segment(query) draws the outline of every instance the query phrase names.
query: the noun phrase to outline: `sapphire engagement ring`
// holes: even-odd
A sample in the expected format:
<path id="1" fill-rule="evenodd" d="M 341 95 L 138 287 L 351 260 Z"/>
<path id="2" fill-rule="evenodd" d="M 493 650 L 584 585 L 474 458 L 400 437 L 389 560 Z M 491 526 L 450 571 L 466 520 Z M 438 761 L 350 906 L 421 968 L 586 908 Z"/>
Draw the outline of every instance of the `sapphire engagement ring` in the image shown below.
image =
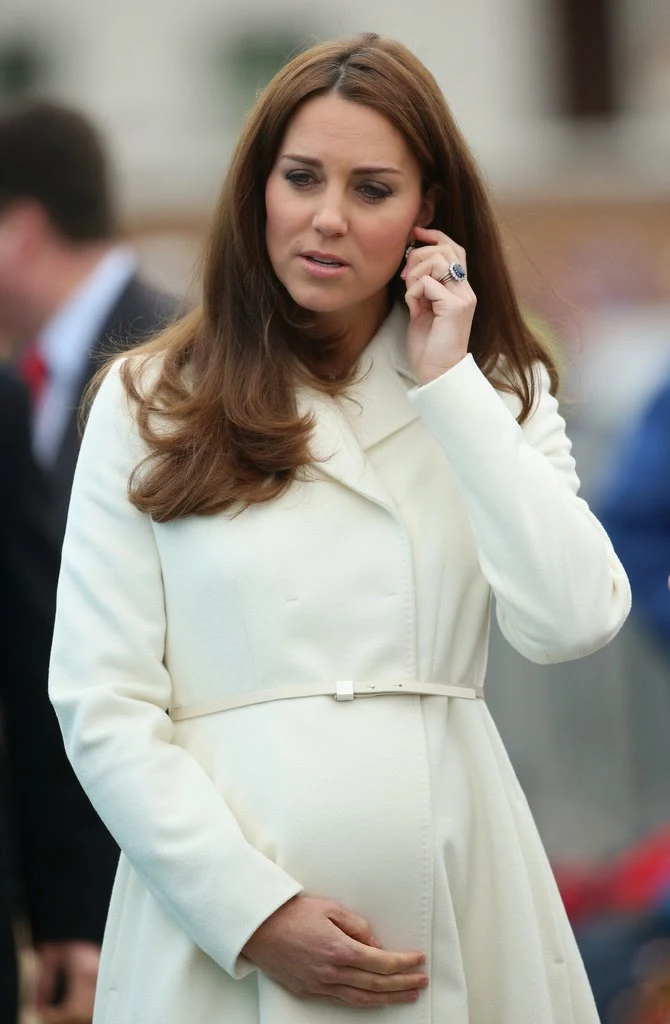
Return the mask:
<path id="1" fill-rule="evenodd" d="M 464 267 L 459 263 L 455 262 L 450 264 L 447 271 L 442 277 L 438 279 L 439 283 L 443 283 L 449 280 L 453 280 L 455 283 L 459 283 L 465 280 L 467 276 Z"/>

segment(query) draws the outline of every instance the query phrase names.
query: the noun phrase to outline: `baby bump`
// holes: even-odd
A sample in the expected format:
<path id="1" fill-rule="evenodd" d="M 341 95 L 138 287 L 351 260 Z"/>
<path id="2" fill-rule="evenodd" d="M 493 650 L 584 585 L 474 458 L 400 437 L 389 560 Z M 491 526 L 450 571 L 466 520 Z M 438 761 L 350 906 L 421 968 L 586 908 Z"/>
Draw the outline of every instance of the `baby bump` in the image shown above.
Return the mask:
<path id="1" fill-rule="evenodd" d="M 423 723 L 417 697 L 375 697 L 340 704 L 325 696 L 263 704 L 216 716 L 183 741 L 185 746 L 194 748 L 229 805 L 250 843 L 276 862 L 304 886 L 307 894 L 335 898 L 368 917 L 382 942 L 396 941 L 405 949 L 425 940 L 427 906 L 431 893 L 433 853 L 429 771 Z"/>

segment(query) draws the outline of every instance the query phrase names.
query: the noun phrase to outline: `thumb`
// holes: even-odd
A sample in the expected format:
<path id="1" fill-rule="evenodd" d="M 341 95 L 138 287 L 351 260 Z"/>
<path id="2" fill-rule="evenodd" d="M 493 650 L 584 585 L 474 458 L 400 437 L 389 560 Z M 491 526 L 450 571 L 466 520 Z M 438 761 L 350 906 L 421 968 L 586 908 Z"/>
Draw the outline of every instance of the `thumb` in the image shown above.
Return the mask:
<path id="1" fill-rule="evenodd" d="M 45 1014 L 49 1009 L 55 990 L 57 972 L 61 966 L 61 959 L 54 950 L 47 948 L 39 954 L 38 969 L 35 999 L 35 1007 L 38 1014 Z"/>
<path id="2" fill-rule="evenodd" d="M 337 907 L 328 912 L 329 919 L 348 936 L 365 945 L 381 948 L 380 944 L 374 935 L 368 921 L 363 917 L 349 910 L 345 907 Z"/>

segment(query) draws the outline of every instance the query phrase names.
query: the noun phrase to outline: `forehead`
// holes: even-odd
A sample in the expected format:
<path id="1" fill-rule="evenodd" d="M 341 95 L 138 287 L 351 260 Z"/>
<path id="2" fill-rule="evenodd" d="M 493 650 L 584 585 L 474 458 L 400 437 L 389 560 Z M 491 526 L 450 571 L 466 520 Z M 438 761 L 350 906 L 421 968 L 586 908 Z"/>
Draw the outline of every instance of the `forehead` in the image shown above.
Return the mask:
<path id="1" fill-rule="evenodd" d="M 343 161 L 358 165 L 391 164 L 406 170 L 414 169 L 416 164 L 400 132 L 381 114 L 367 106 L 346 100 L 334 93 L 308 100 L 297 112 L 289 123 L 279 154 L 290 152 L 326 161 L 331 160 Z"/>

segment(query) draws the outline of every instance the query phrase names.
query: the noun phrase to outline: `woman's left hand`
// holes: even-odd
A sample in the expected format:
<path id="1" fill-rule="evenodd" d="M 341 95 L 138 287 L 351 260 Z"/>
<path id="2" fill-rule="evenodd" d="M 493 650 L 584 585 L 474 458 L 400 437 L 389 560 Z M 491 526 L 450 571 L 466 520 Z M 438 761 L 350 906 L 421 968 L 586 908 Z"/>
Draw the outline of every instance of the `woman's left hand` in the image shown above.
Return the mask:
<path id="1" fill-rule="evenodd" d="M 407 335 L 408 354 L 412 366 L 422 384 L 427 384 L 454 366 L 467 354 L 471 327 L 477 300 L 468 280 L 456 281 L 449 279 L 441 283 L 438 279 L 445 275 L 453 262 L 467 268 L 465 251 L 443 232 L 416 227 L 413 232 L 417 240 L 426 244 L 411 252 L 401 275 L 405 281 L 407 289 L 405 298 L 410 312 L 410 322 Z"/>

